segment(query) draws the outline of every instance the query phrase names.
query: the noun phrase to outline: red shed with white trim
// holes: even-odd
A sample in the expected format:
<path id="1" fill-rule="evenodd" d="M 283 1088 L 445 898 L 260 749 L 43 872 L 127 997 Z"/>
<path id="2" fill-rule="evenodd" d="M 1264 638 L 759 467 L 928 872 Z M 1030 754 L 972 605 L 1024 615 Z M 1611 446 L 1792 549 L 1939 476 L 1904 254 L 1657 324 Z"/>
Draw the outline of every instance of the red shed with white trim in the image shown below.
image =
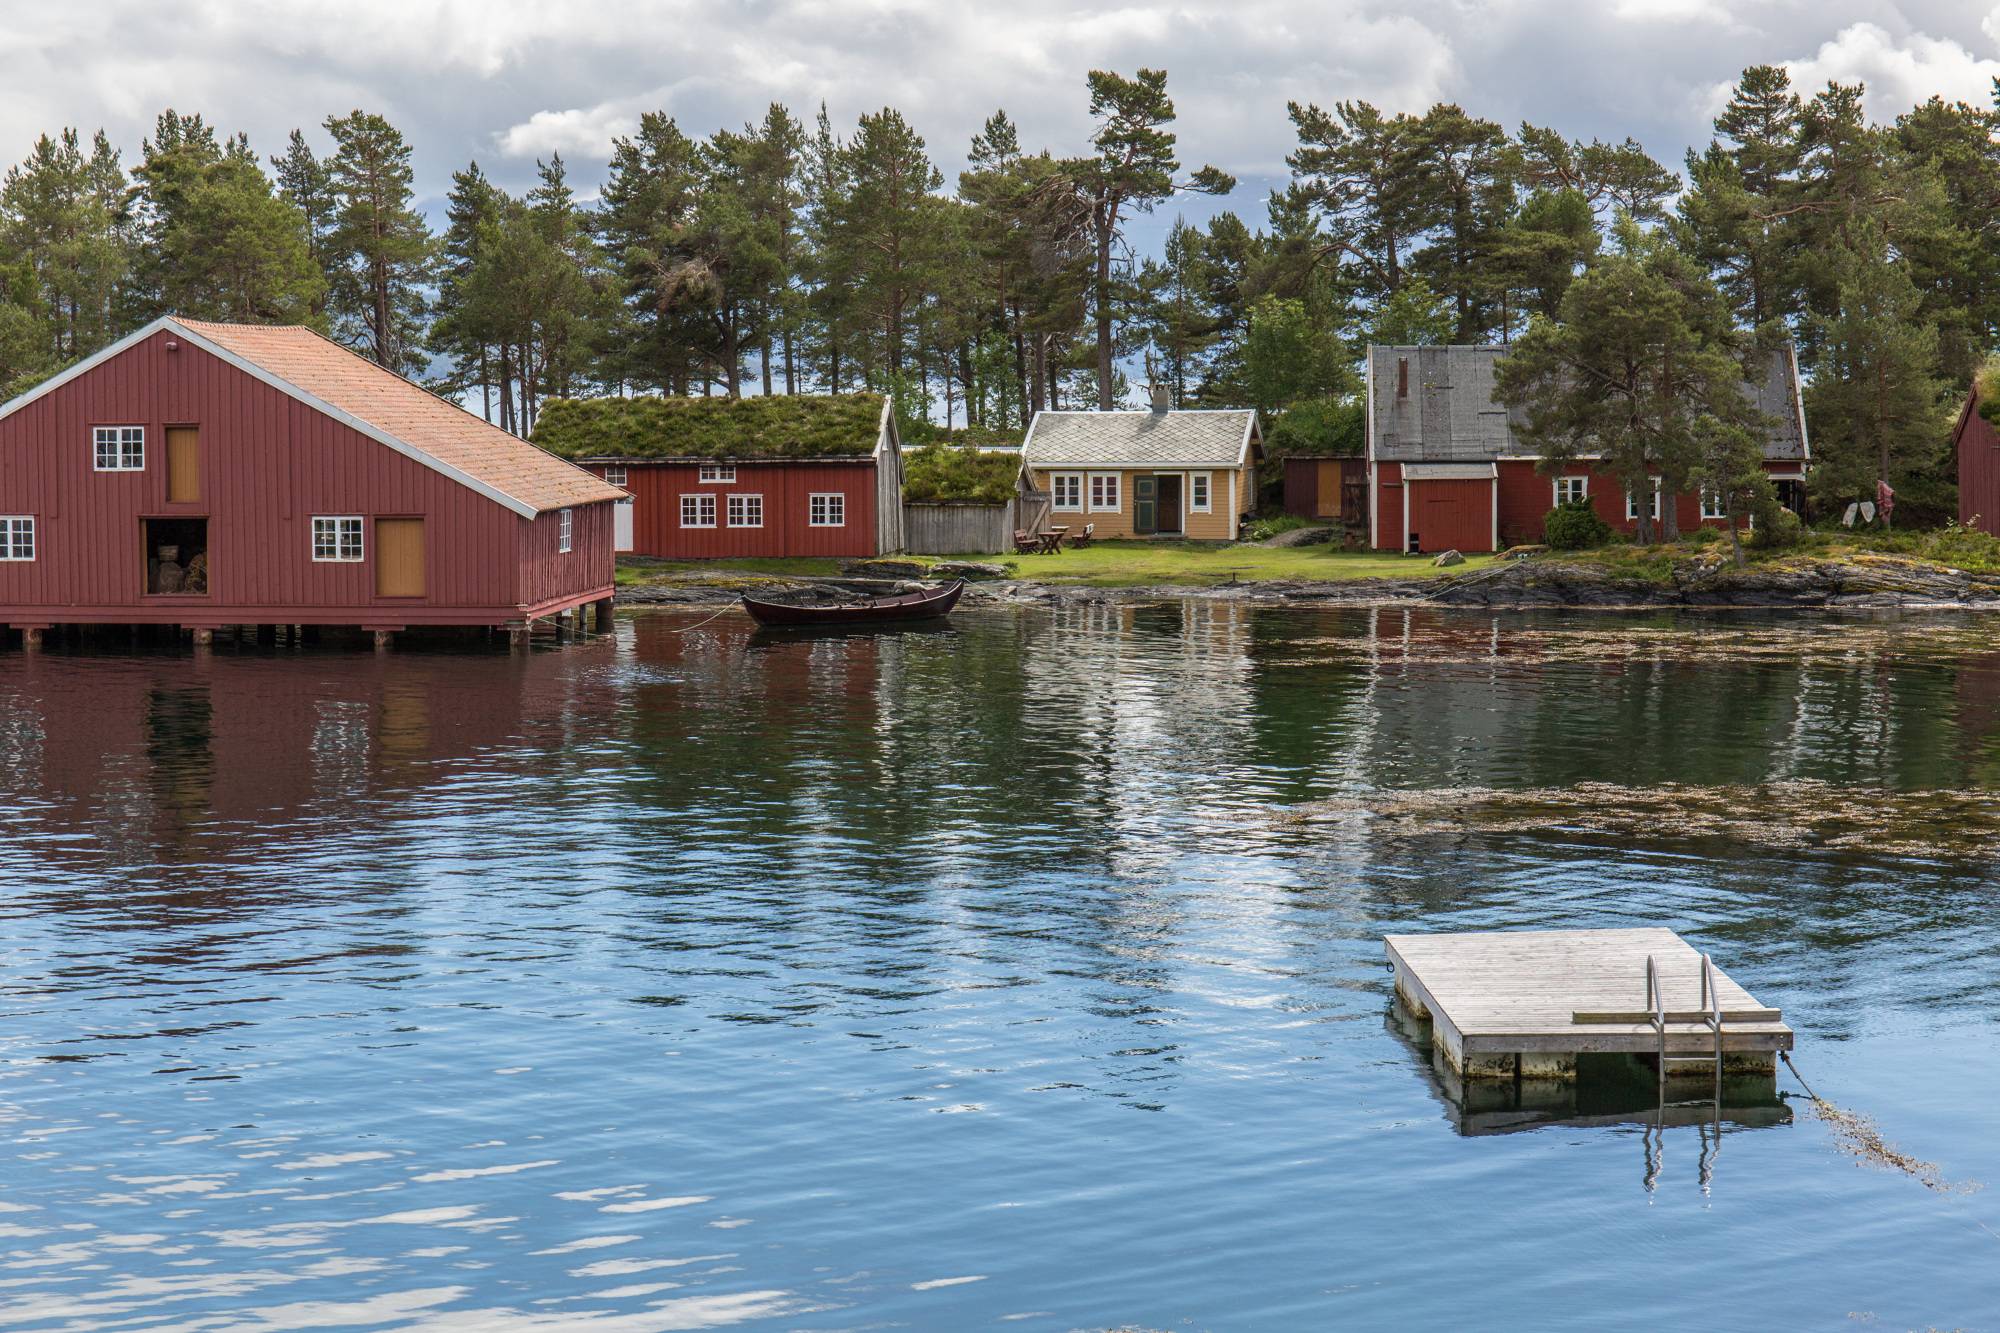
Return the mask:
<path id="1" fill-rule="evenodd" d="M 1637 504 L 1593 456 L 1581 458 L 1550 477 L 1539 472 L 1539 458 L 1516 434 L 1514 417 L 1494 396 L 1494 366 L 1507 350 L 1504 346 L 1370 346 L 1367 365 L 1367 453 L 1370 532 L 1376 550 L 1491 551 L 1542 540 L 1544 518 L 1565 499 L 1585 499 L 1611 528 L 1628 533 L 1637 527 Z M 1744 383 L 1744 393 L 1771 422 L 1763 442 L 1764 466 L 1788 508 L 1803 510 L 1805 473 L 1810 460 L 1795 354 L 1788 346 L 1771 352 L 1762 379 Z M 1676 523 L 1682 530 L 1723 522 L 1700 495 L 1673 496 Z M 1651 505 L 1657 519 L 1662 501 L 1656 476 Z"/>
<path id="2" fill-rule="evenodd" d="M 613 592 L 612 509 L 622 492 L 305 328 L 207 323 L 170 317 L 158 320 L 5 405 L 0 416 L 0 623 L 35 633 L 58 623 L 173 623 L 198 632 L 239 624 L 354 625 L 386 632 L 418 625 L 526 626 L 534 620 L 609 600 Z"/>

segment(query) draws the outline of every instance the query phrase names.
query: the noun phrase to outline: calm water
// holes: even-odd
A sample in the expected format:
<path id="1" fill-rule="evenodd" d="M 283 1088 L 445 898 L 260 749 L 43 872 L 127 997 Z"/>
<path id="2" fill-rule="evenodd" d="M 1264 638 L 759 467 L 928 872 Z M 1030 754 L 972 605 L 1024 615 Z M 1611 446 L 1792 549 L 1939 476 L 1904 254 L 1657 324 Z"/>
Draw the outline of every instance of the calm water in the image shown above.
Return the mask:
<path id="1" fill-rule="evenodd" d="M 961 613 L 949 633 L 764 643 L 731 616 L 640 615 L 607 640 L 528 657 L 438 650 L 0 655 L 0 1325 L 26 1330 L 906 1328 L 1713 1327 L 2000 1327 L 2000 1191 L 1968 1188 L 2000 1179 L 2000 911 L 2000 623 L 1315 612 L 1180 605 Z M 1638 1119 L 1471 1136 L 1391 1020 L 1384 931 L 1643 923 L 1679 928 L 1797 1026 L 1803 1074 L 1961 1190 L 1857 1162 L 1802 1101 L 1783 1124 L 1728 1129 L 1705 1172 L 1696 1128 L 1650 1143 Z"/>

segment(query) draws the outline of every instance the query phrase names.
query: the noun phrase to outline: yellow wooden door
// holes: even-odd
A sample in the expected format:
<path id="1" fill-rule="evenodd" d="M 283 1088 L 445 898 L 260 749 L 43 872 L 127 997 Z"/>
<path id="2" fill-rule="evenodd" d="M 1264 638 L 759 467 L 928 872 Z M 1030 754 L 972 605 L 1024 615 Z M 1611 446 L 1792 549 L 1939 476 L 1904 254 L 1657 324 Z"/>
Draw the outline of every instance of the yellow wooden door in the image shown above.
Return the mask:
<path id="1" fill-rule="evenodd" d="M 189 503 L 198 502 L 201 497 L 200 474 L 200 446 L 198 429 L 194 427 L 171 427 L 166 430 L 168 502 Z"/>
<path id="2" fill-rule="evenodd" d="M 378 518 L 374 522 L 376 594 L 385 597 L 420 597 L 426 595 L 424 524 L 423 518 Z"/>
<path id="3" fill-rule="evenodd" d="M 1342 513 L 1341 494 L 1341 464 L 1337 461 L 1323 461 L 1317 462 L 1316 508 L 1315 517 L 1322 518 L 1340 517 Z"/>

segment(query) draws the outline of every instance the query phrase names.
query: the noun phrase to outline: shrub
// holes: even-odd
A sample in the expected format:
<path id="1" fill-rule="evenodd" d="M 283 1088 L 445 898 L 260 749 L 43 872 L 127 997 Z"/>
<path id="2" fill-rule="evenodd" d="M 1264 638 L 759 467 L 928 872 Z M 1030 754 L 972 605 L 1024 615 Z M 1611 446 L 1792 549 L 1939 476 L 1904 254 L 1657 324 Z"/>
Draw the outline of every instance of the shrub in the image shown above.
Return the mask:
<path id="1" fill-rule="evenodd" d="M 1016 493 L 1021 460 L 1019 453 L 981 450 L 971 444 L 949 445 L 934 443 L 904 454 L 904 499 L 917 503 L 1008 503 Z"/>
<path id="2" fill-rule="evenodd" d="M 1789 509 L 1779 506 L 1759 516 L 1757 524 L 1750 536 L 1749 545 L 1756 549 L 1765 550 L 1787 549 L 1799 544 L 1804 535 L 1804 526 L 1797 514 Z"/>
<path id="3" fill-rule="evenodd" d="M 1692 546 L 1704 546 L 1723 541 L 1726 533 L 1721 529 L 1709 526 L 1700 526 L 1683 534 L 1682 538 L 1685 543 Z"/>
<path id="4" fill-rule="evenodd" d="M 1597 514 L 1587 499 L 1567 501 L 1548 512 L 1544 521 L 1544 542 L 1555 550 L 1581 550 L 1603 545 L 1611 536 L 1611 528 Z"/>
<path id="5" fill-rule="evenodd" d="M 1279 514 L 1255 519 L 1243 529 L 1243 540 L 1256 542 L 1266 540 L 1281 533 L 1319 525 L 1311 520 L 1293 514 Z"/>

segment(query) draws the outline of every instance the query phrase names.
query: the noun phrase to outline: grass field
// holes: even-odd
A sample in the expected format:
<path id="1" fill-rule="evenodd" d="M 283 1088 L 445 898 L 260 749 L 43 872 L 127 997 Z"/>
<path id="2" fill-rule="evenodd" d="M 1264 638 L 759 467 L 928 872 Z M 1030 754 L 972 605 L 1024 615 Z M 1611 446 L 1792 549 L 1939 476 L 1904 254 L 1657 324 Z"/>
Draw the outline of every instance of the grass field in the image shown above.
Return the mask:
<path id="1" fill-rule="evenodd" d="M 1104 587 L 1165 585 L 1202 586 L 1237 582 L 1350 580 L 1368 578 L 1408 578 L 1436 573 L 1428 557 L 1338 550 L 1328 546 L 1278 548 L 1249 545 L 1123 541 L 1105 541 L 1088 548 L 1034 556 L 908 557 L 927 563 L 957 558 L 1007 565 L 1011 577 L 1034 582 Z M 666 561 L 625 557 L 620 560 L 616 578 L 620 586 L 730 578 L 746 574 L 780 577 L 822 577 L 838 574 L 843 561 L 829 558 L 752 558 L 711 561 Z M 1468 572 L 1491 564 L 1491 556 L 1473 556 L 1451 572 Z"/>

